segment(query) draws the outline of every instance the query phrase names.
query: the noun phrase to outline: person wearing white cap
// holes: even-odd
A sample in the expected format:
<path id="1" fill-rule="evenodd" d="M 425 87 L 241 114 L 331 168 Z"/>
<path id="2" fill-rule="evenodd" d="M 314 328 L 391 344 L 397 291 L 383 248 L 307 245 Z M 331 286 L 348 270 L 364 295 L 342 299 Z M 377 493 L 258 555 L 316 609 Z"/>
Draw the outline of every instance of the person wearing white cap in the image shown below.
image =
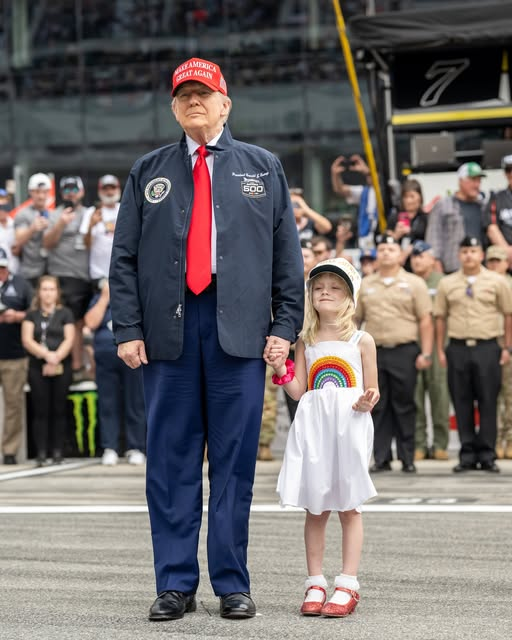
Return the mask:
<path id="1" fill-rule="evenodd" d="M 468 162 L 461 165 L 457 171 L 458 183 L 458 189 L 455 194 L 445 196 L 435 204 L 430 214 L 425 239 L 427 243 L 431 245 L 436 262 L 436 269 L 445 273 L 451 273 L 459 269 L 459 245 L 463 238 L 467 236 L 478 237 L 485 244 L 487 230 L 489 226 L 490 220 L 484 206 L 483 198 L 480 190 L 481 180 L 485 175 L 480 165 L 475 162 Z"/>
<path id="2" fill-rule="evenodd" d="M 492 244 L 502 247 L 506 250 L 509 263 L 512 263 L 512 153 L 502 158 L 501 166 L 505 174 L 508 185 L 505 189 L 492 194 L 487 205 L 487 210 L 490 220 L 488 235 Z"/>
<path id="3" fill-rule="evenodd" d="M 98 185 L 98 193 L 99 201 L 85 213 L 79 230 L 83 235 L 85 244 L 90 251 L 89 260 L 89 270 L 92 281 L 98 285 L 98 292 L 102 289 L 103 279 L 108 277 L 115 228 L 120 205 L 121 187 L 119 179 L 110 173 L 99 178 Z"/>
<path id="4" fill-rule="evenodd" d="M 17 464 L 16 455 L 21 444 L 23 432 L 23 417 L 25 398 L 23 390 L 27 380 L 27 360 L 21 339 L 21 325 L 32 300 L 32 289 L 30 285 L 22 276 L 11 273 L 9 267 L 9 254 L 0 246 L 0 382 L 3 394 L 3 417 L 2 444 L 3 464 Z"/>
<path id="5" fill-rule="evenodd" d="M 286 359 L 286 353 L 277 345 L 272 346 L 265 360 L 275 371 L 273 381 L 299 402 L 294 421 L 290 429 L 277 488 L 282 504 L 306 509 L 305 540 L 308 575 L 305 583 L 306 593 L 300 612 L 305 616 L 344 617 L 353 612 L 360 598 L 357 576 L 363 541 L 361 505 L 377 494 L 368 470 L 372 451 L 373 425 L 370 413 L 379 400 L 378 378 L 375 343 L 370 334 L 356 329 L 355 307 L 361 282 L 360 273 L 344 258 L 334 258 L 317 263 L 311 271 L 307 283 L 307 301 L 304 326 L 296 346 L 295 363 Z M 341 573 L 335 577 L 333 596 L 327 601 L 327 582 L 323 574 L 323 561 L 326 528 L 331 511 L 337 511 L 342 528 L 343 542 Z"/>
<path id="6" fill-rule="evenodd" d="M 22 249 L 20 273 L 32 283 L 36 287 L 39 277 L 47 272 L 47 251 L 42 244 L 43 234 L 47 227 L 49 214 L 47 206 L 52 184 L 49 176 L 43 173 L 36 173 L 31 176 L 28 182 L 28 189 L 32 202 L 26 207 L 18 212 L 14 221 L 16 236 L 16 243 L 18 248 Z"/>

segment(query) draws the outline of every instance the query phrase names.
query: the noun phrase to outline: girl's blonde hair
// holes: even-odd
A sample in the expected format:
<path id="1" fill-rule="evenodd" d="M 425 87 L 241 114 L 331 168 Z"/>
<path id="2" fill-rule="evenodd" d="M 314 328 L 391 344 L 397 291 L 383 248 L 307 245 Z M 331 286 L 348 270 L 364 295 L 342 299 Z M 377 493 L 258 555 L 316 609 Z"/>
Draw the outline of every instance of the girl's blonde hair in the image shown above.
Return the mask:
<path id="1" fill-rule="evenodd" d="M 346 282 L 340 277 L 332 273 L 328 274 L 336 277 L 343 285 L 345 296 L 341 302 L 335 322 L 336 326 L 336 330 L 341 341 L 348 341 L 357 329 L 355 321 L 355 305 L 352 295 Z M 305 315 L 303 327 L 300 336 L 306 345 L 311 345 L 315 343 L 319 328 L 319 315 L 313 305 L 313 289 L 314 281 L 319 277 L 326 274 L 320 274 L 307 282 L 305 309 Z"/>
<path id="2" fill-rule="evenodd" d="M 42 284 L 46 281 L 52 282 L 56 285 L 57 289 L 57 296 L 56 307 L 58 308 L 62 307 L 61 294 L 61 290 L 59 281 L 57 277 L 49 275 L 44 275 L 39 278 L 32 302 L 30 309 L 37 310 L 41 308 L 40 293 L 40 289 Z"/>

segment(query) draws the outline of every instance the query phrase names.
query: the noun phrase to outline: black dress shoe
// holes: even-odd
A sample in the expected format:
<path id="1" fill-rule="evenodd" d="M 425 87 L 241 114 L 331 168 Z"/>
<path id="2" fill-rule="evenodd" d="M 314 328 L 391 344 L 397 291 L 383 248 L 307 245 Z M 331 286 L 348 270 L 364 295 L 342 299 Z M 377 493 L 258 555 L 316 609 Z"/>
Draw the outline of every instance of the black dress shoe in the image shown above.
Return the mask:
<path id="1" fill-rule="evenodd" d="M 387 462 L 383 462 L 385 463 L 376 464 L 378 463 L 373 464 L 370 468 L 370 473 L 375 473 L 387 471 L 392 471 L 391 463 Z"/>
<path id="2" fill-rule="evenodd" d="M 16 465 L 17 463 L 17 461 L 15 455 L 12 455 L 8 454 L 3 456 L 3 464 L 6 465 Z"/>
<path id="3" fill-rule="evenodd" d="M 413 463 L 409 463 L 409 464 L 404 463 L 403 462 L 401 471 L 404 473 L 415 473 L 418 471 Z"/>
<path id="4" fill-rule="evenodd" d="M 236 619 L 251 618 L 255 616 L 256 612 L 256 607 L 249 593 L 231 593 L 220 597 L 220 616 L 224 618 Z"/>
<path id="5" fill-rule="evenodd" d="M 174 620 L 183 618 L 185 613 L 194 612 L 196 609 L 196 603 L 195 594 L 186 594 L 180 591 L 166 591 L 158 596 L 150 609 L 149 616 L 149 620 L 154 621 L 159 621 Z"/>
<path id="6" fill-rule="evenodd" d="M 476 463 L 460 463 L 453 467 L 452 471 L 455 473 L 460 473 L 474 470 L 478 469 Z"/>
<path id="7" fill-rule="evenodd" d="M 481 470 L 488 472 L 494 473 L 498 473 L 500 472 L 500 468 L 498 466 L 495 462 L 481 462 L 480 465 Z"/>

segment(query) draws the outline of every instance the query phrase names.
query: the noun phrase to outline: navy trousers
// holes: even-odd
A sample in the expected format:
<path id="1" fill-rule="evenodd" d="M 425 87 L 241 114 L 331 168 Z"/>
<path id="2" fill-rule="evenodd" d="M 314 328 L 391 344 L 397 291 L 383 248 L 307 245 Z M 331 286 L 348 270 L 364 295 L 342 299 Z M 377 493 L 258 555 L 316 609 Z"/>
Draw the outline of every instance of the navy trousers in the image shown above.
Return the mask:
<path id="1" fill-rule="evenodd" d="M 98 410 L 100 429 L 100 444 L 103 449 L 107 448 L 115 450 L 119 449 L 119 439 L 122 426 L 124 426 L 125 444 L 125 450 L 136 449 L 145 452 L 146 428 L 142 374 L 141 369 L 132 370 L 120 360 L 115 349 L 110 351 L 102 350 L 95 353 L 96 365 L 96 378 L 98 393 Z"/>
<path id="2" fill-rule="evenodd" d="M 144 386 L 148 427 L 146 492 L 151 524 L 157 594 L 170 590 L 177 590 L 190 594 L 195 593 L 199 583 L 198 542 L 202 516 L 202 474 L 204 446 L 208 444 L 209 485 L 207 552 L 210 582 L 217 597 L 234 592 L 250 592 L 250 583 L 247 562 L 248 526 L 264 394 L 265 366 L 263 359 L 245 359 L 227 355 L 221 348 L 218 340 L 216 316 L 216 293 L 214 289 L 196 296 L 187 292 L 185 307 L 184 349 L 180 358 L 174 361 L 153 361 L 143 368 Z"/>

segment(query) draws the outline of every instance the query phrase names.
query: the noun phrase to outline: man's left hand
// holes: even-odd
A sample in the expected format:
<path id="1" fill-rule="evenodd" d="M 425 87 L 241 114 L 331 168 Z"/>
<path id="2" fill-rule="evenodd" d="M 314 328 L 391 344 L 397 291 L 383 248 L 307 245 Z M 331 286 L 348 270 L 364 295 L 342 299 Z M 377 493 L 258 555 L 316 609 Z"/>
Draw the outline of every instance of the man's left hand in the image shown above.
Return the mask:
<path id="1" fill-rule="evenodd" d="M 263 357 L 268 364 L 271 364 L 274 357 L 282 357 L 283 354 L 285 359 L 288 357 L 291 343 L 288 341 L 277 336 L 268 336 L 266 345 L 263 353 Z M 279 347 L 279 351 L 281 352 L 281 356 L 274 356 L 271 348 L 275 346 Z"/>

